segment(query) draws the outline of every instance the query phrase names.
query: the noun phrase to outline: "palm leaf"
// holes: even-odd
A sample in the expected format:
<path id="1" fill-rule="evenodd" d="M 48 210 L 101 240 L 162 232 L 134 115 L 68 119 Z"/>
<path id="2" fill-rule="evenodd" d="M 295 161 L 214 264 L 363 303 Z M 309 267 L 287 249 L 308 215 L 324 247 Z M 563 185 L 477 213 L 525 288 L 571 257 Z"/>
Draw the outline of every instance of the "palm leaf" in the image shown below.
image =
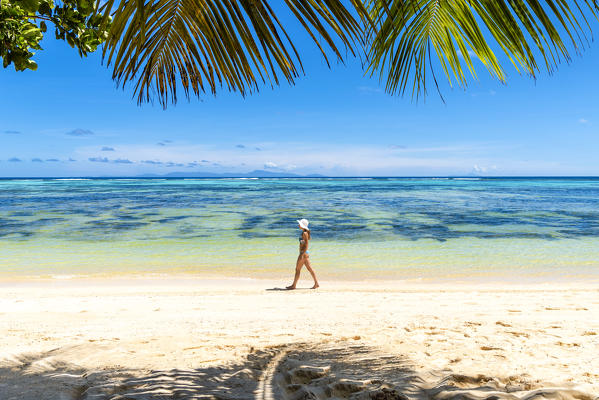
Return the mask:
<path id="1" fill-rule="evenodd" d="M 282 80 L 292 83 L 303 71 L 299 54 L 287 32 L 267 0 L 119 0 L 109 0 L 103 5 L 102 12 L 113 16 L 111 31 L 102 55 L 109 65 L 113 65 L 113 77 L 122 87 L 133 81 L 139 103 L 157 98 L 162 106 L 177 100 L 177 89 L 182 87 L 187 98 L 192 93 L 198 96 L 205 92 L 215 93 L 222 88 L 239 92 L 243 95 L 257 91 L 260 83 L 278 84 Z M 363 46 L 363 22 L 369 18 L 360 0 L 350 0 L 353 10 L 348 10 L 341 0 L 284 0 L 283 5 L 292 13 L 319 48 L 328 64 L 330 55 L 342 61 L 344 48 L 353 54 Z"/>
<path id="2" fill-rule="evenodd" d="M 386 90 L 391 93 L 405 93 L 411 85 L 412 96 L 425 95 L 430 78 L 437 84 L 435 64 L 439 63 L 451 86 L 455 82 L 464 88 L 467 84 L 466 71 L 476 78 L 473 62 L 474 57 L 478 58 L 492 75 L 505 82 L 506 76 L 504 68 L 490 45 L 506 54 L 518 71 L 535 77 L 543 64 L 551 73 L 560 61 L 570 61 L 570 47 L 579 52 L 586 44 L 586 34 L 591 30 L 586 16 L 596 17 L 597 0 L 371 0 L 366 3 L 375 26 L 368 33 L 370 45 L 369 56 L 371 61 L 369 71 L 371 75 L 378 74 L 380 79 L 386 82 Z"/>

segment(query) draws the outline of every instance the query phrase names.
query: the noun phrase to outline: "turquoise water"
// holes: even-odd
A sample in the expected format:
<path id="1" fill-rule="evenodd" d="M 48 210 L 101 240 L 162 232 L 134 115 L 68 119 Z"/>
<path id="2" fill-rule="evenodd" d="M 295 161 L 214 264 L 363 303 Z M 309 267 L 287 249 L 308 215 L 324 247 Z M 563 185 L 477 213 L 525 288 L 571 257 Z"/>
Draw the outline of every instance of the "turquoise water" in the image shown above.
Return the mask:
<path id="1" fill-rule="evenodd" d="M 484 278 L 549 280 L 562 278 L 599 279 L 599 179 L 570 178 L 540 179 L 354 178 L 342 179 L 317 178 L 313 179 L 56 179 L 0 180 L 0 277 L 133 274 L 182 272 L 215 276 L 276 277 L 289 275 L 297 255 L 297 218 L 309 218 L 313 235 L 310 250 L 312 262 L 320 276 L 341 279 L 385 278 L 406 279 Z"/>

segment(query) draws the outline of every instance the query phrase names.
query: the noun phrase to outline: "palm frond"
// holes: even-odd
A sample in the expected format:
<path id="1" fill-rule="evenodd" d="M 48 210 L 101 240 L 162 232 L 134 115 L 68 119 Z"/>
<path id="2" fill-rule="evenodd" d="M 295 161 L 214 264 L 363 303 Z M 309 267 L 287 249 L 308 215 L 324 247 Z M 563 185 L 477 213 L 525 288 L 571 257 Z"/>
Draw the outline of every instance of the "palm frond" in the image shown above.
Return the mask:
<path id="1" fill-rule="evenodd" d="M 504 52 L 517 70 L 533 77 L 539 72 L 542 63 L 550 73 L 561 61 L 570 61 L 570 48 L 579 52 L 587 43 L 586 35 L 591 32 L 587 16 L 596 18 L 597 0 L 368 0 L 367 7 L 375 24 L 368 34 L 370 45 L 369 56 L 370 60 L 369 71 L 371 75 L 378 74 L 380 79 L 386 82 L 386 90 L 391 93 L 404 94 L 411 84 L 412 97 L 425 96 L 430 78 L 437 84 L 435 65 L 439 64 L 451 85 L 455 82 L 464 88 L 467 84 L 467 71 L 476 78 L 473 58 L 479 58 L 491 75 L 503 81 L 507 78 L 503 67 L 491 46 Z"/>
<path id="2" fill-rule="evenodd" d="M 299 53 L 268 0 L 134 0 L 109 0 L 104 4 L 103 13 L 113 15 L 111 31 L 102 55 L 109 65 L 113 65 L 113 78 L 122 86 L 134 81 L 135 92 L 139 103 L 156 99 L 164 106 L 177 100 L 177 88 L 182 87 L 187 97 L 192 93 L 198 96 L 205 92 L 216 93 L 221 87 L 244 95 L 258 90 L 260 83 L 278 84 L 282 79 L 292 83 L 303 70 Z M 319 48 L 328 64 L 330 55 L 342 61 L 344 48 L 352 54 L 363 46 L 363 19 L 368 19 L 368 15 L 360 0 L 348 0 L 354 9 L 347 9 L 342 0 L 283 0 L 282 5 L 294 15 Z"/>

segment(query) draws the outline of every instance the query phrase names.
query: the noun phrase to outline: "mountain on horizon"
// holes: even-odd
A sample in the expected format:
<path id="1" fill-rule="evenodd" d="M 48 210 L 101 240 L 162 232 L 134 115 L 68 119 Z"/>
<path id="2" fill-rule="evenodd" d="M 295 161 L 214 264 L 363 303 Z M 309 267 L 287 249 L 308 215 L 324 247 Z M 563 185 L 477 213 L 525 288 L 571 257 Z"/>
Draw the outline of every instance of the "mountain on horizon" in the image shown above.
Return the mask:
<path id="1" fill-rule="evenodd" d="M 222 173 L 200 172 L 173 172 L 161 175 L 155 174 L 147 174 L 139 175 L 136 177 L 145 178 L 220 178 L 240 178 L 244 177 L 251 178 L 290 178 L 299 177 L 304 178 L 315 177 L 324 177 L 324 175 L 315 174 L 303 175 L 295 174 L 287 172 L 279 172 L 264 170 L 256 170 L 246 173 Z"/>

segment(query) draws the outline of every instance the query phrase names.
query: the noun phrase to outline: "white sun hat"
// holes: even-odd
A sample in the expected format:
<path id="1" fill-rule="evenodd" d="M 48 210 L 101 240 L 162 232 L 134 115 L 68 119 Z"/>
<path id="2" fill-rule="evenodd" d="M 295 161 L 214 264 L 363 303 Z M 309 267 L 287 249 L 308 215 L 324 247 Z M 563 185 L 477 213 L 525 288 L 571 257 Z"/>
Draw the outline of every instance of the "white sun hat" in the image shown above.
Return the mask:
<path id="1" fill-rule="evenodd" d="M 301 220 L 297 220 L 297 221 L 301 228 L 308 230 L 310 230 L 308 226 L 309 225 L 309 221 L 306 219 L 299 219 Z"/>

